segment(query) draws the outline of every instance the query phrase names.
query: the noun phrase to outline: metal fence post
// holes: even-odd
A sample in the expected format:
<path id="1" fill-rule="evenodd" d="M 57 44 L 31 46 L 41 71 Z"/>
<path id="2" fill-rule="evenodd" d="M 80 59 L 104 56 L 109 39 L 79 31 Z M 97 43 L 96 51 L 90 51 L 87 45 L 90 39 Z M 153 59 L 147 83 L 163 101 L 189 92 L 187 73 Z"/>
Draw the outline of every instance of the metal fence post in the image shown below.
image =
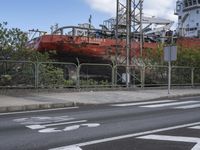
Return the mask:
<path id="1" fill-rule="evenodd" d="M 36 62 L 36 87 L 38 90 L 39 86 L 39 71 L 40 63 L 38 62 Z"/>
<path id="2" fill-rule="evenodd" d="M 35 62 L 33 62 L 34 66 L 35 74 L 34 75 L 35 85 L 34 86 L 36 90 L 37 87 L 37 63 Z"/>
<path id="3" fill-rule="evenodd" d="M 112 69 L 112 87 L 116 86 L 115 85 L 115 66 L 113 64 Z"/>
<path id="4" fill-rule="evenodd" d="M 78 64 L 77 71 L 77 81 L 76 88 L 79 89 L 80 87 L 80 70 L 81 66 L 82 65 Z"/>
<path id="5" fill-rule="evenodd" d="M 193 88 L 194 86 L 194 72 L 195 68 L 192 68 L 191 71 L 191 84 Z"/>
<path id="6" fill-rule="evenodd" d="M 142 66 L 141 69 L 141 88 L 144 88 L 145 84 L 145 66 Z"/>

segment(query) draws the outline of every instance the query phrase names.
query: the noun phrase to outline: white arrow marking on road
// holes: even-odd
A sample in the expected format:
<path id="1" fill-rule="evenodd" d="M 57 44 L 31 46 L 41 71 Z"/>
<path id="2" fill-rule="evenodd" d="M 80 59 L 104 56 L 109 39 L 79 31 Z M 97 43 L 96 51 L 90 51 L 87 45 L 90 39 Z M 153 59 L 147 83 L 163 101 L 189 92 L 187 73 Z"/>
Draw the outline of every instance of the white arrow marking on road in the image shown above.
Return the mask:
<path id="1" fill-rule="evenodd" d="M 62 132 L 62 130 L 56 130 L 56 128 L 47 128 L 45 129 L 40 130 L 37 132 L 44 133 L 53 133 Z"/>
<path id="2" fill-rule="evenodd" d="M 90 123 L 88 124 L 81 124 L 81 126 L 86 126 L 90 128 L 97 127 L 101 125 L 97 123 Z"/>
<path id="3" fill-rule="evenodd" d="M 67 122 L 57 123 L 52 124 L 40 125 L 33 125 L 25 126 L 31 129 L 42 129 L 46 127 L 56 126 L 63 125 L 71 124 L 80 123 L 87 122 L 87 120 L 82 120 L 78 121 Z"/>
<path id="4" fill-rule="evenodd" d="M 177 101 L 175 100 L 163 100 L 161 101 L 154 101 L 144 102 L 140 102 L 136 103 L 138 102 L 133 103 L 129 103 L 119 104 L 114 104 L 110 106 L 113 106 L 120 107 L 133 106 L 141 105 L 150 104 L 163 103 Z"/>
<path id="5" fill-rule="evenodd" d="M 79 126 L 81 125 L 72 125 L 74 126 L 69 126 L 63 129 L 63 131 L 70 131 L 75 130 L 81 127 Z"/>
<path id="6" fill-rule="evenodd" d="M 37 129 L 42 129 L 46 127 L 43 125 L 31 125 L 29 126 L 25 126 L 27 127 L 34 130 Z"/>
<path id="7" fill-rule="evenodd" d="M 65 147 L 57 149 L 58 150 L 82 150 L 80 147 L 76 146 L 68 146 L 70 147 Z"/>
<path id="8" fill-rule="evenodd" d="M 190 150 L 200 150 L 200 138 L 188 137 L 177 136 L 173 136 L 157 135 L 152 135 L 154 134 L 140 137 L 136 138 L 138 139 L 142 139 L 155 140 L 170 141 L 177 142 L 181 142 L 194 143 L 198 143 Z"/>

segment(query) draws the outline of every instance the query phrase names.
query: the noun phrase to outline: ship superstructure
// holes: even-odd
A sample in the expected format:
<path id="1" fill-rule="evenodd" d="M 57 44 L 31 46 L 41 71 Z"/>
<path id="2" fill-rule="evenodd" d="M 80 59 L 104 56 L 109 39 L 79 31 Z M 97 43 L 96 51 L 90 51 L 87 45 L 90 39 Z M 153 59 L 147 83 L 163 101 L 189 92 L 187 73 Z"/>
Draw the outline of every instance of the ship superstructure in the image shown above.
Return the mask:
<path id="1" fill-rule="evenodd" d="M 178 0 L 176 3 L 176 8 L 175 15 L 178 15 L 178 25 L 177 32 L 180 37 L 196 37 L 200 38 L 200 0 Z"/>

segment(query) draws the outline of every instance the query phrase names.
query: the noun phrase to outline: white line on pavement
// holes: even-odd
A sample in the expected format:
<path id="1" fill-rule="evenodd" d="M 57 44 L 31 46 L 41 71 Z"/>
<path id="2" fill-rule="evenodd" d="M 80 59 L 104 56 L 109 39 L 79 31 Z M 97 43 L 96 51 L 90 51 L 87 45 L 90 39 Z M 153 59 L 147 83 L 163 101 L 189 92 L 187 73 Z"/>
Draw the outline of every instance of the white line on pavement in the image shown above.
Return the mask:
<path id="1" fill-rule="evenodd" d="M 186 109 L 199 108 L 200 106 L 200 104 L 194 104 L 192 105 L 188 105 L 184 106 L 174 107 L 174 109 Z"/>
<path id="2" fill-rule="evenodd" d="M 179 105 L 186 104 L 197 103 L 200 101 L 187 101 L 183 102 L 176 102 L 164 104 L 159 104 L 151 105 L 139 106 L 141 107 L 154 108 L 161 107 L 170 106 Z"/>
<path id="3" fill-rule="evenodd" d="M 177 100 L 163 100 L 161 101 L 155 101 L 141 102 L 130 103 L 118 104 L 112 104 L 111 106 L 121 107 L 132 106 L 142 105 L 149 104 L 163 103 L 172 102 Z"/>
<path id="4" fill-rule="evenodd" d="M 67 147 L 61 148 L 58 150 L 82 150 L 80 147 L 76 146 L 71 146 Z"/>
<path id="5" fill-rule="evenodd" d="M 175 136 L 158 135 L 152 135 L 154 134 L 150 135 L 139 137 L 136 139 L 141 139 L 156 140 L 168 141 L 181 142 L 194 143 L 198 143 L 190 150 L 200 150 L 200 138 L 189 137 Z"/>
<path id="6" fill-rule="evenodd" d="M 40 112 L 56 111 L 59 110 L 68 110 L 73 109 L 77 109 L 80 107 L 65 107 L 67 108 L 62 108 L 50 109 L 40 110 L 26 111 L 16 112 L 4 113 L 0 113 L 0 116 L 7 115 L 23 114 L 29 113 Z"/>
<path id="7" fill-rule="evenodd" d="M 188 127 L 191 129 L 196 129 L 200 130 L 200 126 L 196 126 L 192 127 Z"/>
<path id="8" fill-rule="evenodd" d="M 37 132 L 44 133 L 55 133 L 62 132 L 62 130 L 58 130 L 55 128 L 45 128 L 47 129 L 42 129 Z"/>
<path id="9" fill-rule="evenodd" d="M 76 150 L 81 150 L 81 148 L 79 147 L 90 145 L 102 143 L 111 141 L 123 139 L 128 138 L 136 137 L 145 135 L 150 134 L 156 133 L 159 132 L 171 130 L 175 129 L 188 127 L 193 126 L 199 125 L 200 123 L 200 122 L 196 122 L 194 123 L 193 123 L 181 125 L 165 128 L 159 129 L 143 132 L 131 134 L 119 136 L 113 137 L 97 140 L 87 142 L 83 143 L 76 144 L 68 146 L 66 146 L 50 149 L 51 150 L 67 150 L 70 148 L 68 147 L 77 148 L 77 147 L 80 149 L 73 149 Z"/>

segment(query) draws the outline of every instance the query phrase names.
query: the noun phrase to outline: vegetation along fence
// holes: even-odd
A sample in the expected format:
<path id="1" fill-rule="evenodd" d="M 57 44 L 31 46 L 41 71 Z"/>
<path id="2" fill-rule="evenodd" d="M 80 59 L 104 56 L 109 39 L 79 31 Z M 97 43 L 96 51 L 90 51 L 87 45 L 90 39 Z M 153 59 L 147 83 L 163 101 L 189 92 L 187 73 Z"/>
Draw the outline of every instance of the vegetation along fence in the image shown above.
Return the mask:
<path id="1" fill-rule="evenodd" d="M 99 64 L 95 64 L 85 63 L 77 65 L 73 63 L 51 62 L 40 62 L 18 61 L 0 61 L 0 87 L 3 88 L 70 88 L 105 87 L 122 87 L 126 86 L 126 71 L 128 67 L 130 79 L 130 87 L 161 86 L 167 86 L 168 80 L 168 66 L 144 66 L 132 65 L 127 67 L 126 65 L 121 65 Z M 180 66 L 172 66 L 172 85 L 176 86 L 177 85 L 182 86 L 180 85 L 195 86 L 200 85 L 200 68 Z"/>

